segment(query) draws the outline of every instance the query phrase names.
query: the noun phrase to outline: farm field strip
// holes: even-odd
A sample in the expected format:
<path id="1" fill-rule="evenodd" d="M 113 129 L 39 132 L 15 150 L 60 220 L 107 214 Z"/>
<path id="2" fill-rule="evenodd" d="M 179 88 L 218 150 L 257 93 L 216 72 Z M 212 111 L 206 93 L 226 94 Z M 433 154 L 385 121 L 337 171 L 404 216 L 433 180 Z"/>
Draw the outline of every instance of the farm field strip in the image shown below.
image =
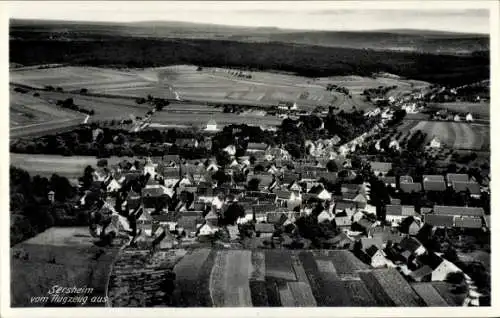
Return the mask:
<path id="1" fill-rule="evenodd" d="M 318 306 L 312 292 L 310 285 L 304 282 L 290 282 L 287 284 L 292 296 L 295 301 L 295 306 L 302 307 L 313 307 Z"/>
<path id="2" fill-rule="evenodd" d="M 175 266 L 176 280 L 192 280 L 197 278 L 199 272 L 200 272 L 201 268 L 208 257 L 210 253 L 210 249 L 196 249 L 198 250 L 193 250 L 190 254 L 186 254 Z"/>
<path id="3" fill-rule="evenodd" d="M 226 258 L 224 270 L 224 289 L 223 287 L 224 295 L 224 306 L 229 307 L 248 307 L 252 306 L 251 293 L 249 283 L 251 267 L 251 251 L 233 250 L 224 252 Z"/>
<path id="4" fill-rule="evenodd" d="M 279 291 L 281 306 L 286 307 L 292 307 L 296 306 L 294 298 L 288 284 L 284 286 L 280 288 L 279 287 Z"/>
<path id="5" fill-rule="evenodd" d="M 214 264 L 210 277 L 209 287 L 210 293 L 214 307 L 223 307 L 225 303 L 224 292 L 225 289 L 224 286 L 227 279 L 226 263 L 227 259 L 225 253 L 220 250 L 215 257 Z"/>
<path id="6" fill-rule="evenodd" d="M 264 282 L 265 280 L 266 267 L 265 260 L 265 254 L 264 252 L 256 251 L 252 251 L 251 259 L 252 269 L 250 280 L 255 281 L 259 281 Z"/>
<path id="7" fill-rule="evenodd" d="M 209 68 L 198 72 L 194 66 L 189 68 L 158 68 L 142 70 L 132 70 L 126 72 L 110 69 L 67 67 L 52 69 L 17 71 L 10 79 L 14 82 L 19 82 L 27 84 L 38 85 L 37 80 L 46 85 L 50 84 L 67 89 L 79 89 L 84 87 L 95 92 L 114 93 L 129 96 L 144 97 L 149 94 L 157 97 L 170 98 L 175 98 L 172 88 L 179 93 L 181 97 L 187 99 L 216 100 L 267 101 L 274 104 L 282 100 L 301 102 L 308 104 L 304 106 L 327 105 L 331 100 L 331 94 L 325 91 L 322 81 L 318 81 L 298 76 L 261 72 L 252 72 L 253 79 L 244 79 L 230 76 L 226 71 L 215 71 Z M 362 87 L 366 87 L 366 79 L 361 78 L 358 84 Z M 350 110 L 352 103 L 347 103 L 343 109 Z M 355 101 L 361 108 L 366 106 L 360 101 Z M 381 84 L 375 80 L 372 80 L 373 84 Z M 309 96 L 300 97 L 307 92 Z M 45 78 L 50 78 L 49 82 Z"/>
<path id="8" fill-rule="evenodd" d="M 280 250 L 265 250 L 266 268 L 266 276 L 284 280 L 295 281 L 296 279 L 296 275 L 294 270 L 292 264 L 291 258 L 289 253 L 283 252 Z"/>

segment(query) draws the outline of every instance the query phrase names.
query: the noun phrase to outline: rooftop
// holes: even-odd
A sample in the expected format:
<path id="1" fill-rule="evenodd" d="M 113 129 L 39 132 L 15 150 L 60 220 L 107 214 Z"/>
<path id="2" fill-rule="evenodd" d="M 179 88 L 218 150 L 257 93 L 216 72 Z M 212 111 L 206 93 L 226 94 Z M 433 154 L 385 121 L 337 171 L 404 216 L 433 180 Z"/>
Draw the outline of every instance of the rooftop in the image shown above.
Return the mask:
<path id="1" fill-rule="evenodd" d="M 444 215 L 467 216 L 474 216 L 481 217 L 485 214 L 483 208 L 475 207 L 452 206 L 443 206 L 435 205 L 433 211 L 434 209 L 434 214 L 439 215 Z"/>

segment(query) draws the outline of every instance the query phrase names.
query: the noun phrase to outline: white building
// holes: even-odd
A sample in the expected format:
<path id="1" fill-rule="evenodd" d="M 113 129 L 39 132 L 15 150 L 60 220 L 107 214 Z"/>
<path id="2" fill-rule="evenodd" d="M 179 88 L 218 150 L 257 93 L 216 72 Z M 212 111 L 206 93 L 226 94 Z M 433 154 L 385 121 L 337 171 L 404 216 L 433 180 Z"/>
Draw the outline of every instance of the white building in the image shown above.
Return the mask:
<path id="1" fill-rule="evenodd" d="M 204 236 L 211 235 L 218 231 L 218 227 L 212 226 L 207 223 L 206 223 L 200 227 L 199 232 L 199 236 Z"/>
<path id="2" fill-rule="evenodd" d="M 441 143 L 439 139 L 440 138 L 434 137 L 431 141 L 429 145 L 430 148 L 441 148 Z"/>
<path id="3" fill-rule="evenodd" d="M 229 145 L 222 150 L 224 151 L 230 155 L 230 156 L 234 156 L 236 153 L 236 147 L 233 145 Z"/>
<path id="4" fill-rule="evenodd" d="M 211 121 L 210 119 L 206 126 L 205 131 L 218 131 L 217 125 L 215 121 L 216 120 L 211 119 Z"/>

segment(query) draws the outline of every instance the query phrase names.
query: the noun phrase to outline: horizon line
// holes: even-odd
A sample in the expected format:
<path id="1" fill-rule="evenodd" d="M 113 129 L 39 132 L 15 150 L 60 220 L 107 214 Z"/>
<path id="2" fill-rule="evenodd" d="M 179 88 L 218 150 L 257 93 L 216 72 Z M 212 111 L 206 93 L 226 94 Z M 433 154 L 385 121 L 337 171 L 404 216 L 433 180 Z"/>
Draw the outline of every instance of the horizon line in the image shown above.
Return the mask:
<path id="1" fill-rule="evenodd" d="M 43 18 L 23 18 L 9 17 L 9 29 L 11 20 L 27 21 L 66 22 L 80 23 L 99 24 L 99 23 L 106 24 L 125 25 L 130 24 L 153 23 L 174 23 L 198 25 L 207 25 L 233 28 L 266 29 L 274 29 L 286 31 L 291 31 L 298 32 L 296 31 L 317 32 L 379 32 L 402 31 L 411 31 L 438 32 L 456 34 L 479 35 L 490 37 L 491 32 L 484 33 L 482 32 L 473 32 L 457 31 L 446 29 L 428 29 L 412 28 L 404 27 L 406 28 L 360 29 L 315 29 L 293 28 L 284 28 L 276 26 L 254 26 L 244 25 L 224 24 L 204 22 L 185 21 L 175 20 L 156 20 L 158 19 L 151 20 L 129 21 L 109 21 L 97 20 L 93 21 L 89 20 L 77 20 L 54 18 L 49 19 Z"/>

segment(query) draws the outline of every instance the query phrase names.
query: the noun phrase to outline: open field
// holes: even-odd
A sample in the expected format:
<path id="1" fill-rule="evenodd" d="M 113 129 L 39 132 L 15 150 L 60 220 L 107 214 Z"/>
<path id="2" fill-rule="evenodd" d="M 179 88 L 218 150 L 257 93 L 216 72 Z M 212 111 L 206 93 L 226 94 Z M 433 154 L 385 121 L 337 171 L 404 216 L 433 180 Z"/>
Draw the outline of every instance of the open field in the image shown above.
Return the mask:
<path id="1" fill-rule="evenodd" d="M 65 109 L 55 105 L 55 103 L 41 97 L 35 97 L 29 93 L 23 94 L 10 90 L 10 103 L 9 107 L 10 119 L 9 123 L 10 127 L 10 133 L 11 137 L 19 137 L 55 132 L 74 127 L 83 121 L 85 115 L 77 112 Z"/>
<path id="2" fill-rule="evenodd" d="M 473 116 L 483 119 L 490 119 L 490 102 L 469 103 L 471 102 L 449 102 L 447 103 L 438 103 L 430 105 L 429 107 L 439 110 L 440 109 L 446 109 L 453 112 L 467 113 L 469 112 L 473 114 Z"/>
<path id="3" fill-rule="evenodd" d="M 69 228 L 51 228 L 30 239 L 11 248 L 11 306 L 44 306 L 39 303 L 30 303 L 30 296 L 48 296 L 48 291 L 55 285 L 70 287 L 75 286 L 93 288 L 92 293 L 86 296 L 104 296 L 107 278 L 111 269 L 111 264 L 118 251 L 118 247 L 108 248 L 99 248 L 93 244 L 93 239 L 90 235 L 87 227 L 73 227 Z M 23 259 L 22 255 L 27 255 L 27 259 Z"/>
<path id="4" fill-rule="evenodd" d="M 214 264 L 210 278 L 210 292 L 212 297 L 213 303 L 215 307 L 248 307 L 252 305 L 251 293 L 249 283 L 251 264 L 251 251 L 231 250 L 224 253 L 218 252 Z"/>
<path id="5" fill-rule="evenodd" d="M 209 293 L 209 284 L 205 285 L 206 290 L 200 290 L 201 284 L 205 281 L 209 281 L 209 278 L 212 266 L 208 272 L 203 271 L 205 263 L 207 262 L 211 254 L 211 249 L 196 249 L 187 254 L 175 265 L 174 270 L 176 277 L 175 283 L 176 285 L 174 293 L 178 303 L 182 306 L 204 306 L 204 295 Z"/>
<path id="6" fill-rule="evenodd" d="M 413 133 L 419 130 L 427 134 L 426 141 L 427 145 L 434 137 L 438 137 L 442 144 L 448 147 L 456 149 L 479 150 L 489 151 L 490 143 L 490 129 L 489 125 L 454 122 L 428 121 L 403 121 L 402 125 L 398 126 L 398 131 L 403 132 L 403 137 L 408 133 Z"/>
<path id="7" fill-rule="evenodd" d="M 374 106 L 366 101 L 360 94 L 367 88 L 374 88 L 380 86 L 397 85 L 397 95 L 426 86 L 427 82 L 381 77 L 341 76 L 316 78 L 316 79 L 286 74 L 256 71 L 244 71 L 245 76 L 250 74 L 252 78 L 240 77 L 233 74 L 240 71 L 221 68 L 204 68 L 198 71 L 196 66 L 185 65 L 155 68 L 118 70 L 106 68 L 86 67 L 65 67 L 42 69 L 24 69 L 11 71 L 10 82 L 41 88 L 47 85 L 60 87 L 69 92 L 76 92 L 85 87 L 89 92 L 129 97 L 145 97 L 149 94 L 158 97 L 173 99 L 177 97 L 184 100 L 223 102 L 245 102 L 263 105 L 275 105 L 281 101 L 297 102 L 299 108 L 312 109 L 319 105 L 324 106 L 333 105 L 349 111 L 354 105 L 359 109 L 366 109 Z M 325 88 L 327 84 L 334 84 L 348 88 L 352 95 L 352 100 L 337 92 L 328 92 Z M 87 102 L 96 103 L 95 111 L 98 115 L 102 100 L 88 97 L 76 97 L 75 103 L 84 106 Z M 131 100 L 127 103 L 119 100 L 120 106 L 135 102 Z"/>
<path id="8" fill-rule="evenodd" d="M 424 302 L 398 272 L 394 269 L 374 269 L 360 261 L 350 251 L 308 250 L 295 251 L 289 250 L 212 250 L 211 254 L 206 249 L 190 252 L 174 267 L 177 274 L 176 285 L 180 288 L 177 292 L 184 295 L 184 300 L 196 301 L 196 305 L 207 306 L 199 303 L 200 296 L 208 291 L 213 307 L 263 306 L 293 307 L 318 306 L 358 306 L 362 307 L 381 306 L 423 306 Z M 391 286 L 389 278 L 397 282 L 399 286 Z M 211 266 L 209 271 L 207 266 Z"/>
<path id="9" fill-rule="evenodd" d="M 71 180 L 75 180 L 82 175 L 86 166 L 90 165 L 94 167 L 97 165 L 98 160 L 96 157 L 88 156 L 74 156 L 68 157 L 56 155 L 21 154 L 10 153 L 10 164 L 27 171 L 32 176 L 38 175 L 50 178 L 54 172 Z M 106 159 L 109 165 L 112 165 L 117 163 L 124 159 L 132 160 L 132 158 L 122 157 L 111 157 Z"/>

